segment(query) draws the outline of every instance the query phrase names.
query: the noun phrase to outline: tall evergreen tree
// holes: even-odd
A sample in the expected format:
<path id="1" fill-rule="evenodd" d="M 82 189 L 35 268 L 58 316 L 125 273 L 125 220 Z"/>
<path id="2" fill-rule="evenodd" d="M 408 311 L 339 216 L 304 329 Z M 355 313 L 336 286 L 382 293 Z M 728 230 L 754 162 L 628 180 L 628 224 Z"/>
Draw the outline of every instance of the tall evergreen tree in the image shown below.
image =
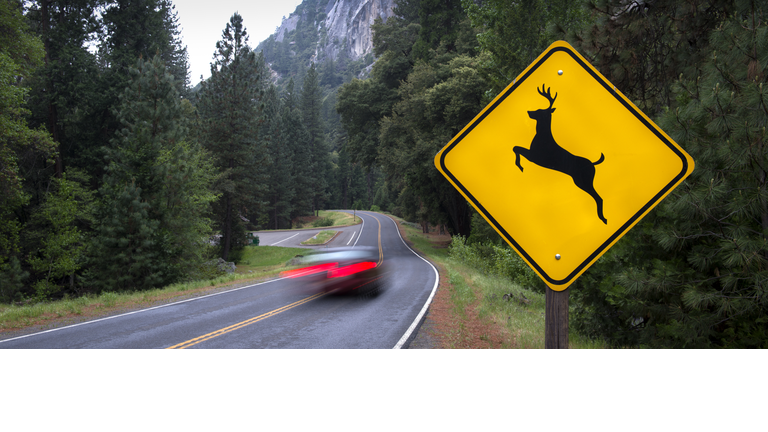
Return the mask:
<path id="1" fill-rule="evenodd" d="M 257 56 L 248 45 L 248 36 L 241 16 L 235 12 L 222 33 L 222 40 L 217 43 L 211 70 L 211 78 L 202 84 L 199 106 L 202 132 L 201 140 L 215 157 L 217 167 L 222 171 L 224 176 L 219 185 L 222 195 L 216 206 L 216 222 L 221 234 L 221 257 L 227 260 L 232 247 L 243 246 L 245 239 L 245 219 L 256 221 L 262 215 L 253 212 L 264 211 L 263 200 L 265 191 L 268 156 L 265 142 L 258 137 L 259 127 L 263 119 L 263 83 L 266 69 L 261 55 Z"/>
<path id="2" fill-rule="evenodd" d="M 290 219 L 312 213 L 313 181 L 310 170 L 311 160 L 310 148 L 307 144 L 309 140 L 308 133 L 302 119 L 302 114 L 299 108 L 299 100 L 294 87 L 294 80 L 290 79 L 283 97 L 283 106 L 281 114 L 285 140 L 289 148 L 289 152 L 293 155 L 291 171 L 291 176 L 294 180 L 294 194 L 290 205 L 291 209 Z"/>
<path id="3" fill-rule="evenodd" d="M 65 168 L 65 163 L 82 168 L 87 168 L 95 162 L 91 155 L 97 129 L 92 123 L 93 106 L 100 72 L 97 67 L 96 56 L 88 51 L 87 44 L 99 31 L 95 9 L 103 4 L 103 0 L 38 0 L 27 15 L 43 41 L 45 51 L 44 66 L 37 70 L 30 102 L 33 123 L 46 126 L 59 148 L 54 173 L 60 178 Z"/>
<path id="4" fill-rule="evenodd" d="M 102 16 L 104 32 L 99 51 L 99 59 L 103 68 L 101 85 L 94 115 L 100 129 L 102 142 L 110 140 L 115 131 L 120 127 L 119 122 L 113 115 L 115 109 L 119 104 L 119 96 L 128 85 L 130 80 L 129 71 L 139 57 L 149 59 L 158 54 L 174 76 L 176 90 L 182 95 L 186 93 L 186 81 L 188 74 L 188 67 L 185 49 L 181 48 L 177 17 L 168 0 L 115 0 L 104 9 Z"/>
<path id="5" fill-rule="evenodd" d="M 295 193 L 295 184 L 293 176 L 293 167 L 294 157 L 292 149 L 286 141 L 286 133 L 282 117 L 282 108 L 277 89 L 274 85 L 270 85 L 266 92 L 265 99 L 265 110 L 264 114 L 265 120 L 262 126 L 260 136 L 266 141 L 270 157 L 268 192 L 268 221 L 266 225 L 272 229 L 291 228 L 291 218 L 292 204 Z"/>
<path id="6" fill-rule="evenodd" d="M 208 190 L 212 179 L 209 165 L 195 148 L 186 142 L 188 129 L 174 80 L 157 54 L 151 61 L 138 60 L 138 67 L 132 70 L 134 79 L 121 97 L 122 103 L 117 114 L 122 126 L 107 152 L 109 164 L 101 191 L 102 198 L 97 235 L 92 244 L 90 278 L 93 287 L 103 290 L 146 289 L 176 281 L 200 262 L 203 239 L 208 235 L 205 217 L 207 204 L 214 198 Z"/>
<path id="7" fill-rule="evenodd" d="M 311 160 L 308 166 L 306 175 L 312 179 L 312 209 L 315 213 L 319 211 L 327 200 L 328 180 L 330 173 L 330 163 L 321 114 L 322 110 L 322 95 L 318 79 L 318 74 L 314 63 L 312 63 L 304 79 L 301 100 L 301 112 L 308 136 L 307 147 L 308 145 Z"/>

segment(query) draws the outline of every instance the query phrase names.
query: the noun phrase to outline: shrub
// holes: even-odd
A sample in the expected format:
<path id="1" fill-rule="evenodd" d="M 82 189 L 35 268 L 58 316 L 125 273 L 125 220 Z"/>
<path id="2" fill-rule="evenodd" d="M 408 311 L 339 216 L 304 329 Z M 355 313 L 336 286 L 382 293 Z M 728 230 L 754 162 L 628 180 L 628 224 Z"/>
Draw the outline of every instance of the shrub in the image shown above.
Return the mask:
<path id="1" fill-rule="evenodd" d="M 502 277 L 525 288 L 544 293 L 545 286 L 543 282 L 510 247 L 505 245 L 501 246 L 488 243 L 480 243 L 468 244 L 466 239 L 461 235 L 453 236 L 449 251 L 450 256 L 488 275 L 494 275 Z"/>
<path id="2" fill-rule="evenodd" d="M 332 218 L 328 217 L 323 217 L 325 218 L 318 219 L 312 222 L 311 226 L 317 228 L 322 227 L 326 227 L 333 226 L 334 222 Z"/>

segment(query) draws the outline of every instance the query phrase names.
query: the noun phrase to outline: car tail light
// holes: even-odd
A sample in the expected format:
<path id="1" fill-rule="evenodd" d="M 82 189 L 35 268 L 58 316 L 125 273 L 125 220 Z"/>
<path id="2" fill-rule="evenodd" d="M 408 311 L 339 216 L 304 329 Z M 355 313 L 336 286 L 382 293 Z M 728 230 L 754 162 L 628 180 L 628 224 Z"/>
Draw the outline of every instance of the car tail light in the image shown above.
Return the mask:
<path id="1" fill-rule="evenodd" d="M 306 276 L 322 272 L 328 271 L 334 269 L 338 267 L 338 263 L 326 263 L 313 266 L 281 272 L 279 276 L 286 278 L 294 278 Z"/>
<path id="2" fill-rule="evenodd" d="M 370 269 L 376 267 L 376 262 L 362 262 L 342 267 L 333 269 L 328 271 L 328 278 L 332 278 L 343 277 Z"/>

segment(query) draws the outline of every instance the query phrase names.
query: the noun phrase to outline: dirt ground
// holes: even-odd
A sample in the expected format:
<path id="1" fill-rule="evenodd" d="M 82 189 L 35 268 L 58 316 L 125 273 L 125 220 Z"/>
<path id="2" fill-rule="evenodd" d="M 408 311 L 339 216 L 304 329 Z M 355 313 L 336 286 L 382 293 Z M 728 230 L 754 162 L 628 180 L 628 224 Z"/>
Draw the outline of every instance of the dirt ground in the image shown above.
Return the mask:
<path id="1" fill-rule="evenodd" d="M 479 298 L 465 311 L 464 318 L 452 310 L 450 295 L 450 286 L 445 268 L 432 262 L 438 269 L 440 276 L 438 288 L 427 313 L 415 337 L 408 346 L 409 349 L 470 349 L 501 348 L 504 344 L 506 330 L 502 324 L 498 324 L 486 319 L 481 319 L 478 314 Z M 450 236 L 438 234 L 433 228 L 427 236 L 436 247 L 446 247 L 450 242 Z M 401 234 L 405 240 L 404 230 L 400 225 Z"/>

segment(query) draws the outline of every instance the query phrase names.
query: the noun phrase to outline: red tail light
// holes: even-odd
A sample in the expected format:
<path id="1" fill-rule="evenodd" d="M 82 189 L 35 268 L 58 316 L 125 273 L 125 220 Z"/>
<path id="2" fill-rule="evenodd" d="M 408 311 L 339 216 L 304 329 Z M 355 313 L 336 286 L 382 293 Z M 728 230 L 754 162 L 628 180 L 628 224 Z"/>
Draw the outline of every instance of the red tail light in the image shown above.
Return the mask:
<path id="1" fill-rule="evenodd" d="M 334 269 L 338 267 L 338 263 L 325 263 L 327 264 L 322 264 L 298 269 L 285 271 L 280 273 L 280 276 L 286 278 L 294 278 L 306 276 Z"/>
<path id="2" fill-rule="evenodd" d="M 347 266 L 333 269 L 328 271 L 328 278 L 332 278 L 343 277 L 370 269 L 376 267 L 376 262 L 362 262 Z"/>

